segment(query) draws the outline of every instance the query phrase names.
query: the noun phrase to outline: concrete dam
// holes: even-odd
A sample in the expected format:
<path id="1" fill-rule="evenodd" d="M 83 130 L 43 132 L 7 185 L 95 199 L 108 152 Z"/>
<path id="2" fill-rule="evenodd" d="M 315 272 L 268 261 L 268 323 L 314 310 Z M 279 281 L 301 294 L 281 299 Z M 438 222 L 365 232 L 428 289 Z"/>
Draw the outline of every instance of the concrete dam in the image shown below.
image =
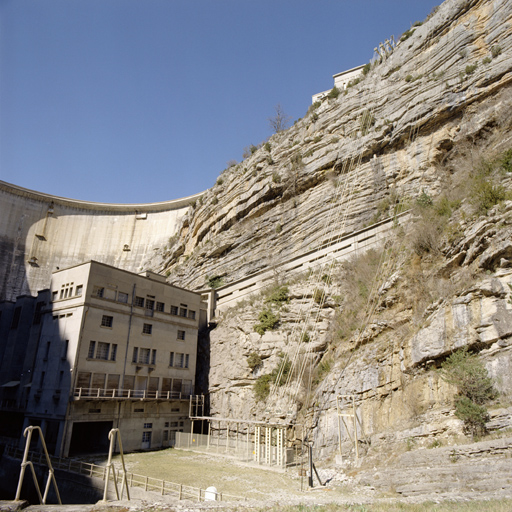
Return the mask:
<path id="1" fill-rule="evenodd" d="M 26 189 L 0 181 L 0 267 L 3 271 L 0 280 L 0 300 L 13 300 L 23 294 L 37 295 L 37 291 L 48 287 L 53 271 L 91 260 L 95 260 L 132 272 L 141 272 L 145 260 L 156 250 L 165 245 L 170 237 L 174 235 L 181 220 L 194 200 L 200 197 L 202 193 L 180 199 L 148 204 L 114 204 L 90 202 L 59 197 Z"/>

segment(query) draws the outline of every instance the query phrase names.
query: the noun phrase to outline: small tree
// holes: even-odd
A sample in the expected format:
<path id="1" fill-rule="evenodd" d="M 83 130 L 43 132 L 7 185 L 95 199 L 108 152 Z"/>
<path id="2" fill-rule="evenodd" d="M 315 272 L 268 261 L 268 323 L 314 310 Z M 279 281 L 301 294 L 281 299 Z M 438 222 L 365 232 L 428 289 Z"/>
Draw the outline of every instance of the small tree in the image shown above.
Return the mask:
<path id="1" fill-rule="evenodd" d="M 455 398 L 455 415 L 464 422 L 464 429 L 467 434 L 480 435 L 486 432 L 485 424 L 488 419 L 488 413 L 484 404 L 496 397 L 497 393 L 484 365 L 478 357 L 469 353 L 466 347 L 450 355 L 443 364 L 440 372 L 441 378 L 447 382 L 456 386 L 459 392 Z"/>
<path id="2" fill-rule="evenodd" d="M 275 116 L 268 118 L 269 123 L 272 130 L 276 133 L 280 132 L 284 130 L 288 127 L 291 117 L 287 116 L 281 104 L 277 104 L 274 108 L 275 108 Z"/>

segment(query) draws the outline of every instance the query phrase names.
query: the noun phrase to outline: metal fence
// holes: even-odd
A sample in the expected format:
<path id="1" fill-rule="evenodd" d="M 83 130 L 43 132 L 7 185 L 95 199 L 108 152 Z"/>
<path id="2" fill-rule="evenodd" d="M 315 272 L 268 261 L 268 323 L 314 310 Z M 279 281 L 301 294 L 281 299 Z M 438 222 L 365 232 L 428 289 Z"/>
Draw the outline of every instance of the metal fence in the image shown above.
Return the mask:
<path id="1" fill-rule="evenodd" d="M 295 464 L 295 454 L 293 448 L 287 448 L 278 444 L 273 444 L 257 443 L 253 440 L 247 441 L 247 436 L 211 436 L 204 434 L 196 434 L 177 432 L 176 435 L 175 448 L 222 455 L 228 455 L 245 462 L 253 462 L 257 464 L 263 464 L 272 466 L 285 467 Z"/>
<path id="2" fill-rule="evenodd" d="M 204 501 L 206 496 L 214 494 L 217 501 L 243 501 L 247 498 L 220 492 L 214 493 L 208 490 L 178 483 L 127 472 L 127 486 L 140 488 L 146 491 L 153 491 L 163 495 L 173 496 L 180 500 L 185 499 Z M 92 478 L 95 477 L 105 481 L 108 469 L 106 466 L 102 466 L 73 459 L 67 459 L 50 457 L 53 469 L 58 469 L 87 476 Z M 23 459 L 23 451 L 11 445 L 5 447 L 4 455 L 21 460 Z M 29 452 L 29 459 L 33 464 L 46 465 L 46 460 L 45 455 L 41 452 Z M 114 475 L 110 476 L 110 481 L 122 482 L 122 472 L 119 468 Z"/>

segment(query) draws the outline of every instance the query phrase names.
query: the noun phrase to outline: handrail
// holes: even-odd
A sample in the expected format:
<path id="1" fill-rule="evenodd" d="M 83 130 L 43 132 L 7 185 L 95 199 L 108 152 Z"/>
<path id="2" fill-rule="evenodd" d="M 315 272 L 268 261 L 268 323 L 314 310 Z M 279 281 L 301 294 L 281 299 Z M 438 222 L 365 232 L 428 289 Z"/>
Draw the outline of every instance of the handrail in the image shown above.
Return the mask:
<path id="1" fill-rule="evenodd" d="M 204 500 L 205 490 L 203 489 L 155 478 L 127 472 L 126 477 L 128 487 L 140 487 L 147 491 L 151 491 L 158 492 L 162 495 L 175 495 L 179 500 L 186 499 L 200 499 Z M 91 477 L 95 477 L 105 480 L 107 473 L 107 467 L 72 459 L 65 459 L 54 457 L 50 457 L 53 461 L 55 469 L 59 469 Z M 218 501 L 229 500 L 244 501 L 248 498 L 221 492 L 217 492 L 216 495 Z M 16 458 L 22 458 L 22 451 L 11 445 L 6 445 L 4 455 Z M 29 455 L 35 464 L 42 464 L 42 455 L 34 452 L 29 452 Z"/>
<path id="2" fill-rule="evenodd" d="M 16 493 L 15 502 L 20 500 L 21 493 L 26 467 L 29 466 L 31 470 L 37 493 L 41 504 L 46 504 L 46 501 L 50 486 L 50 482 L 53 481 L 54 486 L 59 505 L 63 505 L 62 504 L 55 477 L 50 457 L 48 453 L 42 430 L 39 426 L 30 426 L 25 429 L 23 434 L 26 439 L 25 449 L 21 465 L 20 475 Z M 38 430 L 49 470 L 48 477 L 43 498 L 41 497 L 41 493 L 33 465 L 32 461 L 28 461 L 29 449 L 31 441 L 32 433 L 34 429 Z"/>
<path id="3" fill-rule="evenodd" d="M 128 487 L 127 474 L 124 460 L 124 456 L 120 431 L 118 428 L 114 428 L 109 431 L 108 437 L 110 441 L 107 465 L 107 473 L 105 477 L 105 483 L 103 501 L 107 501 L 107 496 L 110 472 L 112 469 L 115 490 L 118 501 L 120 498 L 117 483 L 116 473 L 114 465 L 112 461 L 112 456 L 116 439 L 118 437 L 121 460 L 123 471 L 123 476 L 121 486 L 121 498 L 122 500 L 123 489 L 126 487 L 127 499 L 130 500 L 129 488 Z"/>
<path id="4" fill-rule="evenodd" d="M 167 391 L 152 391 L 144 390 L 122 389 L 112 388 L 114 389 L 102 388 L 84 388 L 80 387 L 74 389 L 73 396 L 76 400 L 91 398 L 94 399 L 114 399 L 118 400 L 123 399 L 147 399 L 170 400 L 188 400 L 192 394 L 191 392 Z"/>

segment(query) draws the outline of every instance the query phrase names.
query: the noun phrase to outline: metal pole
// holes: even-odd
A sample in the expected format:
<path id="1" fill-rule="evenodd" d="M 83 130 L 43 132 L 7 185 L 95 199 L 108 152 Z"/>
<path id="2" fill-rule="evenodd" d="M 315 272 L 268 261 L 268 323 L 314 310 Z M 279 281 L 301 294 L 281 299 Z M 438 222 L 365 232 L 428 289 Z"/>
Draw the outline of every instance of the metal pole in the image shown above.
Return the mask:
<path id="1" fill-rule="evenodd" d="M 309 481 L 308 483 L 311 488 L 313 487 L 313 468 L 312 449 L 312 445 L 310 444 L 308 445 L 309 463 Z"/>

